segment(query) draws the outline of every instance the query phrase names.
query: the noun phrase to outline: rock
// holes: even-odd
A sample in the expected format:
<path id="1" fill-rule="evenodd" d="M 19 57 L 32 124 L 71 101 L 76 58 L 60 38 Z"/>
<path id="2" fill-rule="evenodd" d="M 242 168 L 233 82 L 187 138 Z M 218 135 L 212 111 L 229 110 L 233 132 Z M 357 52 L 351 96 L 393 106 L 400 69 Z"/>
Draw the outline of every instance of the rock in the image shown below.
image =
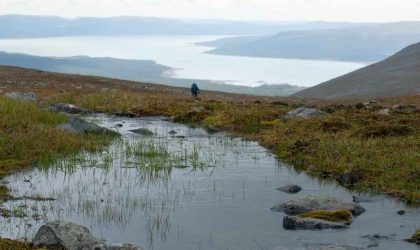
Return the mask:
<path id="1" fill-rule="evenodd" d="M 406 211 L 404 210 L 401 210 L 397 211 L 398 216 L 399 215 L 403 215 L 406 214 Z"/>
<path id="2" fill-rule="evenodd" d="M 139 247 L 131 244 L 113 244 L 108 246 L 107 245 L 106 250 L 141 250 L 143 249 Z"/>
<path id="3" fill-rule="evenodd" d="M 383 109 L 379 111 L 378 110 L 378 114 L 383 115 L 389 115 L 390 114 L 390 110 L 386 108 L 387 109 Z"/>
<path id="4" fill-rule="evenodd" d="M 306 244 L 305 246 L 305 250 L 361 250 L 366 248 L 353 247 L 353 246 L 342 245 L 326 244 L 320 243 L 316 243 L 318 244 Z"/>
<path id="5" fill-rule="evenodd" d="M 115 126 L 120 128 L 124 126 L 123 125 L 122 123 L 119 123 L 115 125 Z"/>
<path id="6" fill-rule="evenodd" d="M 147 129 L 143 128 L 138 128 L 140 129 L 129 130 L 129 131 L 140 135 L 147 136 L 151 136 L 155 134 L 151 131 Z"/>
<path id="7" fill-rule="evenodd" d="M 52 105 L 52 109 L 57 111 L 64 112 L 70 114 L 83 114 L 90 113 L 88 110 L 74 105 L 73 104 L 63 103 L 59 103 Z"/>
<path id="8" fill-rule="evenodd" d="M 293 194 L 300 192 L 303 189 L 300 186 L 296 185 L 285 185 L 287 186 L 280 187 L 275 190 L 277 190 L 288 193 Z"/>
<path id="9" fill-rule="evenodd" d="M 5 97 L 12 99 L 24 101 L 33 101 L 33 102 L 37 101 L 37 95 L 33 92 L 10 92 L 5 94 Z"/>
<path id="10" fill-rule="evenodd" d="M 341 185 L 345 187 L 353 187 L 355 183 L 359 182 L 363 177 L 362 173 L 358 171 L 345 171 L 340 174 L 339 175 L 336 180 Z"/>
<path id="11" fill-rule="evenodd" d="M 315 118 L 324 117 L 328 115 L 326 112 L 320 111 L 314 108 L 309 108 L 301 107 L 288 112 L 284 117 L 284 119 L 289 120 L 287 119 L 298 118 Z"/>
<path id="12" fill-rule="evenodd" d="M 174 130 L 172 130 L 168 132 L 170 133 L 168 134 L 172 134 L 173 135 L 178 133 Z"/>
<path id="13" fill-rule="evenodd" d="M 302 218 L 295 216 L 284 216 L 283 219 L 283 228 L 287 230 L 310 230 L 331 229 L 339 229 L 348 228 L 348 225 L 344 223 L 336 222 L 332 222 L 323 220 L 308 218 Z"/>
<path id="14" fill-rule="evenodd" d="M 49 249 L 56 249 L 79 250 L 86 250 L 95 249 L 99 250 L 106 249 L 104 242 L 100 241 L 92 236 L 90 232 L 86 227 L 72 223 L 63 221 L 55 220 L 57 221 L 50 222 L 40 228 L 34 238 L 33 241 L 34 246 L 39 247 L 45 247 Z"/>
<path id="15" fill-rule="evenodd" d="M 205 108 L 201 106 L 197 107 L 193 107 L 190 112 L 193 113 L 201 113 L 205 111 Z"/>
<path id="16" fill-rule="evenodd" d="M 208 126 L 205 126 L 206 131 L 209 133 L 217 133 L 222 131 L 222 130 L 216 127 L 211 125 L 206 125 Z"/>
<path id="17" fill-rule="evenodd" d="M 84 133 L 108 134 L 111 135 L 118 135 L 118 133 L 108 129 L 99 126 L 91 122 L 88 122 L 84 120 L 80 117 L 78 116 L 74 116 L 76 117 L 73 117 L 67 122 L 63 124 L 59 125 L 59 128 L 65 130 L 75 133 L 83 134 Z"/>
<path id="18" fill-rule="evenodd" d="M 288 202 L 277 205 L 271 208 L 271 210 L 280 212 L 284 212 L 288 215 L 298 215 L 313 210 L 347 210 L 351 212 L 355 216 L 362 214 L 365 210 L 364 208 L 357 204 L 353 202 L 347 202 L 336 198 L 330 197 L 326 197 L 313 195 L 309 195 L 304 197 L 294 199 Z"/>
<path id="19" fill-rule="evenodd" d="M 365 104 L 361 103 L 357 103 L 355 106 L 356 109 L 367 109 L 367 106 Z"/>
<path id="20" fill-rule="evenodd" d="M 104 241 L 96 238 L 92 235 L 88 228 L 74 223 L 59 220 L 55 220 L 44 225 L 39 229 L 32 242 L 35 247 L 40 247 L 53 250 L 57 249 L 76 250 L 142 250 L 142 248 L 131 244 L 112 244 L 107 246 Z"/>

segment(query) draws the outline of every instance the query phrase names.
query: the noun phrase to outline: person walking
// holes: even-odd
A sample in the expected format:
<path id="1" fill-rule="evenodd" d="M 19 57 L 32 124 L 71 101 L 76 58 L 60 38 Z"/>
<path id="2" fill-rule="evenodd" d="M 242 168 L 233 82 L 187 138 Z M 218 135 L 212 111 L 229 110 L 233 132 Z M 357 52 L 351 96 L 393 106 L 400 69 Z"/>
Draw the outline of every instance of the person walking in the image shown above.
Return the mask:
<path id="1" fill-rule="evenodd" d="M 193 96 L 193 97 L 197 98 L 197 97 L 200 92 L 200 91 L 197 84 L 194 82 L 191 87 L 191 92 Z"/>

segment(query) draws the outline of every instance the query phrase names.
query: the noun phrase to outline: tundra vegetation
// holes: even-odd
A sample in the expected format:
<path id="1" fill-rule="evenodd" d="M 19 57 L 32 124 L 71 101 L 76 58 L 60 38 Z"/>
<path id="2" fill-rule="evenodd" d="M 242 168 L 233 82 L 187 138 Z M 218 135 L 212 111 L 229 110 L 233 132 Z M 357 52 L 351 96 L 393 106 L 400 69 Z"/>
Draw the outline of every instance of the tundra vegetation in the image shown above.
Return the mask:
<path id="1" fill-rule="evenodd" d="M 1 176 L 38 164 L 45 164 L 63 157 L 76 154 L 84 150 L 95 151 L 108 144 L 111 139 L 91 134 L 78 135 L 59 130 L 56 126 L 68 120 L 66 116 L 48 111 L 49 106 L 56 103 L 70 103 L 93 111 L 128 116 L 172 116 L 176 122 L 207 127 L 210 131 L 225 130 L 235 135 L 257 141 L 269 149 L 281 160 L 315 177 L 330 180 L 336 180 L 342 185 L 350 189 L 362 192 L 383 193 L 396 197 L 409 204 L 420 205 L 420 130 L 419 95 L 396 98 L 379 99 L 374 102 L 363 104 L 366 100 L 342 100 L 328 101 L 302 100 L 290 98 L 257 97 L 209 92 L 204 93 L 199 100 L 191 98 L 189 90 L 163 86 L 92 77 L 77 76 L 11 68 L 0 68 L 0 86 L 4 92 L 19 91 L 32 91 L 37 93 L 39 98 L 37 103 L 23 102 L 0 98 L 0 170 Z M 309 119 L 282 119 L 287 112 L 301 106 L 314 107 L 327 113 L 324 117 Z M 147 145 L 132 150 L 133 154 L 141 158 L 151 154 L 165 162 L 168 157 L 163 149 L 156 145 Z M 6 187 L 0 187 L 1 197 L 4 201 L 10 197 Z M 389 115 L 378 113 L 384 108 L 389 108 Z M 341 219 L 346 219 L 344 214 L 335 214 Z M 309 216 L 324 217 L 323 213 Z M 194 156 L 188 156 L 189 160 L 194 160 Z"/>

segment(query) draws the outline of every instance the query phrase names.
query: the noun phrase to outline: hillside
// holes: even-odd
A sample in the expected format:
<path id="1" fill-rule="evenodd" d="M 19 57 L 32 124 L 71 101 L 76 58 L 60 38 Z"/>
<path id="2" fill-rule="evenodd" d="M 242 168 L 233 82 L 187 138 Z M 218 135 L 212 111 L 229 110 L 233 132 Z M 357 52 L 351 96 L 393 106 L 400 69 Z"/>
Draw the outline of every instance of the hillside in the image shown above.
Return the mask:
<path id="1" fill-rule="evenodd" d="M 216 20 L 171 19 L 167 18 L 124 16 L 98 18 L 92 17 L 86 17 L 74 19 L 69 19 L 53 16 L 4 15 L 0 17 L 0 38 L 35 38 L 48 37 L 71 36 L 98 36 L 145 35 L 252 35 L 273 34 L 281 31 L 292 30 L 308 30 L 354 26 L 356 24 L 343 22 L 255 22 Z"/>
<path id="2" fill-rule="evenodd" d="M 208 52 L 213 54 L 245 56 L 254 57 L 287 58 L 346 61 L 363 62 L 372 62 L 381 60 L 393 54 L 399 50 L 413 43 L 420 41 L 420 22 L 400 22 L 397 23 L 361 25 L 356 27 L 352 27 L 339 29 L 332 29 L 305 31 L 294 31 L 282 32 L 272 36 L 250 36 L 244 37 L 226 38 L 208 42 L 200 43 L 200 45 L 216 47 Z"/>
<path id="3" fill-rule="evenodd" d="M 167 77 L 166 72 L 171 71 L 172 68 L 158 64 L 153 61 L 147 60 L 132 60 L 111 58 L 79 56 L 75 57 L 44 57 L 21 54 L 0 52 L 0 65 L 12 66 L 37 69 L 55 72 L 64 73 L 99 76 L 115 78 L 127 80 L 160 83 L 180 87 L 189 87 L 193 81 L 197 82 L 202 90 L 219 91 L 225 92 L 255 95 L 284 96 L 290 95 L 304 89 L 303 87 L 294 86 L 286 84 L 264 85 L 258 87 L 238 86 L 205 80 L 200 80 L 184 79 Z"/>
<path id="4" fill-rule="evenodd" d="M 297 93 L 293 96 L 305 98 L 315 98 L 330 99 L 343 98 L 366 97 L 385 97 L 409 95 L 420 93 L 420 43 L 416 43 L 406 48 L 385 60 L 358 70 L 337 78 Z"/>

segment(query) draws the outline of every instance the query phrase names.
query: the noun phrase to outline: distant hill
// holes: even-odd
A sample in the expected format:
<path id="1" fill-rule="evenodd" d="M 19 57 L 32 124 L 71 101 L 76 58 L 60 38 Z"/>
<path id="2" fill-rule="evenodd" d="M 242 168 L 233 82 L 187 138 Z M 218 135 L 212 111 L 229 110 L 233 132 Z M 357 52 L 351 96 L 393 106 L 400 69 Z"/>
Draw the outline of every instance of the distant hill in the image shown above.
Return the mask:
<path id="1" fill-rule="evenodd" d="M 147 60 L 132 60 L 81 56 L 73 57 L 44 57 L 12 53 L 0 52 L 0 65 L 4 65 L 44 70 L 54 72 L 108 77 L 120 79 L 155 83 L 164 84 L 181 87 L 189 87 L 194 80 L 188 79 L 182 79 L 166 77 L 165 73 L 173 68 L 157 64 L 153 61 Z M 264 85 L 257 87 L 238 86 L 203 80 L 196 81 L 202 90 L 208 90 L 255 95 L 278 96 L 282 96 L 291 95 L 305 88 L 285 84 L 273 85 Z"/>
<path id="2" fill-rule="evenodd" d="M 343 98 L 366 97 L 387 97 L 409 95 L 420 93 L 420 43 L 416 43 L 406 48 L 392 56 L 378 63 L 374 64 L 329 81 L 296 93 L 294 96 L 304 98 L 313 98 L 330 99 Z"/>
<path id="3" fill-rule="evenodd" d="M 292 30 L 309 30 L 347 27 L 356 25 L 353 23 L 337 22 L 249 22 L 218 20 L 169 19 L 167 18 L 125 16 L 117 17 L 106 17 L 102 18 L 88 17 L 73 19 L 68 19 L 52 16 L 4 15 L 0 17 L 0 38 L 34 38 L 47 37 L 70 36 L 88 36 L 103 35 L 107 36 L 130 35 L 252 35 L 273 34 L 281 31 Z"/>
<path id="4" fill-rule="evenodd" d="M 227 38 L 209 42 L 199 43 L 202 45 L 216 47 L 208 52 L 214 54 L 259 57 L 285 58 L 329 60 L 364 62 L 372 62 L 382 60 L 407 46 L 420 40 L 420 22 L 399 22 L 397 23 L 360 25 L 361 26 L 336 29 L 317 30 L 307 31 L 294 31 L 282 32 L 272 36 L 254 36 Z"/>

